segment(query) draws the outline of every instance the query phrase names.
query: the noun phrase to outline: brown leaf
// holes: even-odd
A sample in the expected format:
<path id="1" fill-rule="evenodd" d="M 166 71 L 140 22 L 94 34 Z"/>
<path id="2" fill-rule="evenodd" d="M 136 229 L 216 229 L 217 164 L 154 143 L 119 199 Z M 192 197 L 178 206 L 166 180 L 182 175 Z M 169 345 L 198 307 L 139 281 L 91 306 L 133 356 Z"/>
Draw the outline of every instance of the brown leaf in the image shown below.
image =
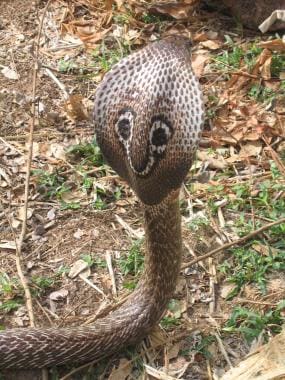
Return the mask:
<path id="1" fill-rule="evenodd" d="M 206 41 L 201 42 L 201 45 L 211 50 L 215 50 L 219 49 L 222 45 L 223 44 L 219 41 L 208 40 Z"/>
<path id="2" fill-rule="evenodd" d="M 202 54 L 197 55 L 193 54 L 192 57 L 192 67 L 194 72 L 197 77 L 201 77 L 204 71 L 204 69 L 205 65 L 209 58 L 209 56 L 207 55 L 200 55 Z"/>
<path id="3" fill-rule="evenodd" d="M 86 109 L 84 106 L 83 101 L 82 103 L 83 98 L 81 95 L 77 94 L 73 95 L 70 95 L 69 99 L 64 103 L 65 110 L 69 117 L 73 120 L 87 120 L 88 118 L 88 114 Z"/>
<path id="4" fill-rule="evenodd" d="M 118 367 L 119 368 L 113 368 L 113 369 L 109 377 L 108 376 L 108 380 L 124 380 L 128 378 L 129 375 L 130 377 L 132 366 L 132 362 L 126 359 L 121 359 L 119 364 Z"/>
<path id="5" fill-rule="evenodd" d="M 268 49 L 276 51 L 285 51 L 285 41 L 284 41 L 281 39 L 273 39 L 275 40 L 268 41 L 264 41 L 259 43 L 258 46 Z"/>
<path id="6" fill-rule="evenodd" d="M 193 11 L 195 4 L 199 1 L 195 0 L 189 0 L 187 1 L 181 1 L 178 3 L 172 2 L 162 3 L 158 3 L 150 7 L 149 10 L 150 13 L 167 15 L 179 20 L 187 19 Z"/>

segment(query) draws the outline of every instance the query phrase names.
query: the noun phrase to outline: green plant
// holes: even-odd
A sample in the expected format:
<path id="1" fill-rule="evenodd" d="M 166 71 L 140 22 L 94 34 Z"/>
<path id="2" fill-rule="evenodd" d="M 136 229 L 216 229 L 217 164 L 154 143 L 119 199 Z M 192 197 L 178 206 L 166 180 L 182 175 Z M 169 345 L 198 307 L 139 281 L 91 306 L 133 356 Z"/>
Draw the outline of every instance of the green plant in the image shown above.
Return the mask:
<path id="1" fill-rule="evenodd" d="M 205 216 L 201 216 L 197 215 L 198 216 L 193 217 L 189 223 L 187 223 L 187 227 L 194 232 L 199 230 L 200 227 L 204 226 L 208 226 L 210 223 L 209 218 L 208 220 Z"/>
<path id="2" fill-rule="evenodd" d="M 62 195 L 70 190 L 70 187 L 65 184 L 65 179 L 61 174 L 59 171 L 55 170 L 54 172 L 50 173 L 44 170 L 40 169 L 36 169 L 32 171 L 32 173 L 36 177 L 39 184 L 39 192 L 43 194 L 45 196 L 43 197 L 51 198 L 55 196 L 60 199 Z"/>
<path id="3" fill-rule="evenodd" d="M 69 73 L 73 71 L 73 70 L 77 68 L 77 65 L 71 60 L 66 60 L 63 58 L 59 60 L 58 65 L 58 70 L 62 73 Z"/>
<path id="4" fill-rule="evenodd" d="M 13 277 L 14 278 L 10 278 L 7 273 L 3 272 L 0 272 L 0 294 L 2 294 L 5 296 L 11 296 L 18 287 L 19 286 L 19 282 L 17 278 Z"/>
<path id="5" fill-rule="evenodd" d="M 257 101 L 263 103 L 268 103 L 272 101 L 276 97 L 276 93 L 271 89 L 263 86 L 260 84 L 255 84 L 249 89 L 248 94 L 249 96 L 253 98 Z"/>
<path id="6" fill-rule="evenodd" d="M 170 316 L 166 316 L 162 318 L 160 322 L 161 326 L 165 329 L 170 329 L 181 324 L 181 322 L 178 318 Z"/>
<path id="7" fill-rule="evenodd" d="M 270 68 L 271 70 L 271 75 L 274 77 L 279 77 L 281 72 L 284 71 L 285 63 L 285 57 L 283 53 L 278 53 L 280 54 L 273 54 Z"/>
<path id="8" fill-rule="evenodd" d="M 144 263 L 144 258 L 142 254 L 141 255 L 141 250 L 142 240 L 138 240 L 133 243 L 128 255 L 123 255 L 119 260 L 119 264 L 122 274 L 125 276 L 129 274 L 133 276 L 136 276 L 142 271 Z"/>
<path id="9" fill-rule="evenodd" d="M 68 202 L 61 201 L 60 205 L 60 209 L 63 210 L 76 210 L 81 208 L 81 206 L 79 202 L 70 202 L 66 203 Z"/>
<path id="10" fill-rule="evenodd" d="M 90 143 L 82 143 L 71 146 L 67 151 L 68 155 L 75 160 L 77 160 L 81 159 L 81 161 L 80 165 L 86 165 L 94 167 L 95 166 L 101 166 L 104 164 L 104 160 L 102 154 L 98 145 L 95 139 Z"/>
<path id="11" fill-rule="evenodd" d="M 214 64 L 215 68 L 224 70 L 225 68 L 232 69 L 238 69 L 244 56 L 244 53 L 241 47 L 237 46 L 233 46 L 231 52 L 227 51 L 224 51 L 219 55 L 215 58 L 215 62 Z"/>
<path id="12" fill-rule="evenodd" d="M 80 258 L 87 263 L 90 268 L 95 264 L 95 262 L 93 258 L 90 254 L 82 254 L 81 253 Z"/>
<path id="13" fill-rule="evenodd" d="M 146 24 L 159 24 L 163 21 L 163 17 L 147 13 L 143 13 L 141 17 L 142 22 L 144 22 Z"/>
<path id="14" fill-rule="evenodd" d="M 268 246 L 268 255 L 263 255 L 252 248 L 248 247 L 235 248 L 231 250 L 233 261 L 231 265 L 227 262 L 223 264 L 221 271 L 228 276 L 228 281 L 235 284 L 236 286 L 227 297 L 229 299 L 233 298 L 241 289 L 246 283 L 256 283 L 264 294 L 266 291 L 266 274 L 273 270 L 285 270 L 285 252 L 283 248 L 279 249 L 274 246 L 274 249 Z M 255 244 L 259 244 L 257 241 Z"/>
<path id="15" fill-rule="evenodd" d="M 114 23 L 120 25 L 125 25 L 129 24 L 129 20 L 131 16 L 130 14 L 126 13 L 121 13 L 119 14 L 115 14 L 113 17 Z"/>
<path id="16" fill-rule="evenodd" d="M 130 53 L 130 45 L 125 41 L 119 41 L 119 45 L 118 48 L 110 48 L 106 46 L 104 42 L 102 43 L 100 47 L 94 50 L 92 54 L 94 58 L 94 64 L 99 66 L 104 72 L 109 71 L 114 64 L 115 64 L 122 58 Z"/>
<path id="17" fill-rule="evenodd" d="M 49 288 L 53 286 L 55 282 L 55 279 L 53 278 L 41 276 L 33 276 L 32 279 L 32 281 L 35 287 L 38 291 L 36 291 L 36 296 L 38 293 L 42 293 L 44 292 Z"/>
<path id="18" fill-rule="evenodd" d="M 263 313 L 259 313 L 242 307 L 235 307 L 230 317 L 222 331 L 234 333 L 235 332 L 241 333 L 244 338 L 250 343 L 262 333 L 266 334 L 268 332 L 273 333 L 277 333 L 281 331 L 281 326 L 284 322 L 285 318 L 282 312 L 285 308 L 285 299 L 278 304 L 276 308 Z"/>
<path id="19" fill-rule="evenodd" d="M 14 310 L 16 310 L 21 306 L 23 305 L 23 301 L 18 299 L 10 299 L 12 300 L 7 300 L 0 303 L 0 311 L 3 311 L 4 313 L 8 313 Z"/>
<path id="20" fill-rule="evenodd" d="M 193 351 L 202 355 L 206 358 L 209 359 L 211 358 L 211 354 L 208 348 L 212 343 L 216 341 L 215 337 L 211 335 L 207 335 L 209 336 L 201 336 L 201 339 L 197 342 L 195 344 L 191 351 Z"/>

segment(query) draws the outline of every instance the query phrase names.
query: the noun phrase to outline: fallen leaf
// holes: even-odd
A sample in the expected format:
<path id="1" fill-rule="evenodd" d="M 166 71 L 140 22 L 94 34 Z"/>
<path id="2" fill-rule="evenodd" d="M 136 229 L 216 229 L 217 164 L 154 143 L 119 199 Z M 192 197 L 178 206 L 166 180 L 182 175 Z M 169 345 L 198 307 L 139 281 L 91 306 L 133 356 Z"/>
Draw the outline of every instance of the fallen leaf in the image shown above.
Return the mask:
<path id="1" fill-rule="evenodd" d="M 262 149 L 262 144 L 260 140 L 256 140 L 249 143 L 243 144 L 239 153 L 239 157 L 241 158 L 245 158 L 251 156 L 257 156 L 261 153 Z"/>
<path id="2" fill-rule="evenodd" d="M 68 275 L 70 278 L 74 278 L 76 277 L 84 271 L 90 268 L 87 263 L 87 262 L 81 259 L 79 259 L 73 264 Z"/>
<path id="3" fill-rule="evenodd" d="M 16 71 L 15 71 L 8 67 L 4 66 L 2 70 L 1 71 L 2 74 L 8 79 L 14 80 L 18 80 L 19 78 L 19 77 Z"/>
<path id="4" fill-rule="evenodd" d="M 204 71 L 204 69 L 205 65 L 209 58 L 209 56 L 207 55 L 197 55 L 193 54 L 192 57 L 192 67 L 194 72 L 197 77 L 201 77 Z"/>
<path id="5" fill-rule="evenodd" d="M 51 293 L 50 294 L 49 296 L 50 300 L 54 301 L 58 301 L 63 299 L 67 297 L 68 295 L 68 290 L 66 289 L 61 289 L 56 291 L 55 291 Z"/>
<path id="6" fill-rule="evenodd" d="M 158 3 L 150 7 L 149 10 L 150 13 L 167 15 L 179 20 L 187 19 L 193 11 L 195 6 L 198 1 L 199 0 L 194 0 L 190 1 L 181 1 L 178 3 L 172 2 L 162 3 Z"/>
<path id="7" fill-rule="evenodd" d="M 201 45 L 211 50 L 216 50 L 220 48 L 221 48 L 222 44 L 221 42 L 217 41 L 208 40 L 206 41 L 201 42 Z"/>
<path id="8" fill-rule="evenodd" d="M 126 379 L 130 376 L 132 368 L 132 362 L 126 359 L 121 359 L 117 368 L 113 368 L 110 375 L 109 374 L 108 380 L 124 380 Z"/>

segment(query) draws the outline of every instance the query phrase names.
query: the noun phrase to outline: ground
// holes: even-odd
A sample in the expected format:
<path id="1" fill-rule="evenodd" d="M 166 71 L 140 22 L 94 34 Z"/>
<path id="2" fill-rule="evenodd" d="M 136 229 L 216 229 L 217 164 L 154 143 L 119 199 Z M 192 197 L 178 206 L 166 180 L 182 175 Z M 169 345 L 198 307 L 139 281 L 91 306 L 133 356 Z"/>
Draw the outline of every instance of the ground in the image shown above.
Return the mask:
<path id="1" fill-rule="evenodd" d="M 150 379 L 154 378 L 217 379 L 231 366 L 236 365 L 250 351 L 280 331 L 284 316 L 285 283 L 284 278 L 284 222 L 251 237 L 240 245 L 233 246 L 195 264 L 187 265 L 191 260 L 248 234 L 264 225 L 285 218 L 285 164 L 285 119 L 284 44 L 278 35 L 261 35 L 256 31 L 245 30 L 231 18 L 200 8 L 186 21 L 179 16 L 192 8 L 182 2 L 179 10 L 168 5 L 162 10 L 154 5 L 149 11 L 146 3 L 111 1 L 94 5 L 88 0 L 51 2 L 45 15 L 41 32 L 35 99 L 32 95 L 38 29 L 46 1 L 10 0 L 1 4 L 0 27 L 0 262 L 0 328 L 29 327 L 29 321 L 23 289 L 15 263 L 15 240 L 20 234 L 24 211 L 24 194 L 29 128 L 35 122 L 28 209 L 27 230 L 22 249 L 22 267 L 32 294 L 33 312 L 37 326 L 76 326 L 89 323 L 113 310 L 134 288 L 142 271 L 144 250 L 141 208 L 134 193 L 105 163 L 95 142 L 92 122 L 90 118 L 95 91 L 105 72 L 123 56 L 160 36 L 172 33 L 191 33 L 194 42 L 193 66 L 203 88 L 207 111 L 205 128 L 197 158 L 181 191 L 182 230 L 184 243 L 182 268 L 175 293 L 160 324 L 143 343 L 103 362 L 74 372 L 69 379 Z M 53 379 L 64 378 L 73 368 L 53 370 Z M 71 276 L 79 264 L 87 266 L 84 274 Z M 32 102 L 36 103 L 36 119 L 32 112 Z"/>

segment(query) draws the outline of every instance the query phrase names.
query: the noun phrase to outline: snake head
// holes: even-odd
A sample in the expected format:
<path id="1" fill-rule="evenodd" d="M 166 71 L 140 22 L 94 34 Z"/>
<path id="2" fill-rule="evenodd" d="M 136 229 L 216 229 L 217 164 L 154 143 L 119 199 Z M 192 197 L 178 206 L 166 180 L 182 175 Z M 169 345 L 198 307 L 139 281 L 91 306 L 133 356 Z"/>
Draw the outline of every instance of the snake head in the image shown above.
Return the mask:
<path id="1" fill-rule="evenodd" d="M 203 120 L 203 103 L 199 84 L 192 71 L 189 40 L 181 37 L 172 37 L 152 44 L 122 60 L 106 75 L 96 92 L 94 114 L 95 125 L 97 140 L 106 159 L 115 171 L 128 182 L 143 203 L 151 205 L 160 203 L 169 193 L 180 187 L 191 165 L 194 152 L 196 148 L 200 137 Z"/>

